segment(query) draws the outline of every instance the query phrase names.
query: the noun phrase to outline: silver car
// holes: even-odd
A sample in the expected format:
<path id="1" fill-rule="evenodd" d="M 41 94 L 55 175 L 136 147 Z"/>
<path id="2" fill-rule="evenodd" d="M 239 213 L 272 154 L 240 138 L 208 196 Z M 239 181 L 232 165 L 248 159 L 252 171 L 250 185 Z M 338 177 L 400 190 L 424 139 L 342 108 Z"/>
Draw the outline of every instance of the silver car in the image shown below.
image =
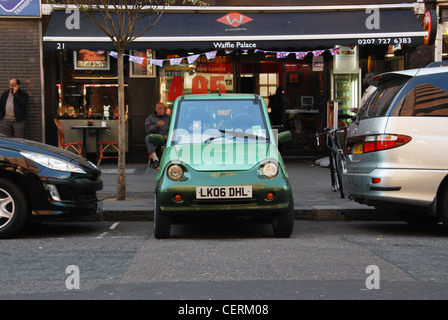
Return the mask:
<path id="1" fill-rule="evenodd" d="M 356 117 L 349 127 L 346 143 L 347 162 L 344 174 L 344 186 L 348 196 L 359 203 L 398 209 L 411 217 L 416 217 L 415 212 L 424 213 L 418 221 L 442 222 L 448 228 L 448 67 L 435 67 L 386 73 L 374 77 L 371 82 L 377 89 L 360 109 Z"/>

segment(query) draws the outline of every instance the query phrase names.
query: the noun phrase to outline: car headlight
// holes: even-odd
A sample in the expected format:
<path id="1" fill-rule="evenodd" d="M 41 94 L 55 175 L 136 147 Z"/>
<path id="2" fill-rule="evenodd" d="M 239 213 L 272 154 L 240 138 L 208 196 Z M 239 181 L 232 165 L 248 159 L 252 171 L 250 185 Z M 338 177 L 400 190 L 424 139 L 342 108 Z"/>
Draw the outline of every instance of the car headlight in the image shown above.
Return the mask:
<path id="1" fill-rule="evenodd" d="M 278 165 L 273 162 L 268 162 L 264 164 L 263 164 L 261 169 L 262 169 L 261 171 L 263 175 L 269 178 L 272 178 L 276 176 L 278 172 Z"/>
<path id="2" fill-rule="evenodd" d="M 173 165 L 170 165 L 167 171 L 167 174 L 169 178 L 175 181 L 177 181 L 181 179 L 183 175 L 184 171 L 182 167 L 180 165 L 176 164 L 171 164 Z"/>
<path id="3" fill-rule="evenodd" d="M 68 161 L 63 160 L 55 157 L 39 153 L 32 152 L 26 151 L 21 151 L 21 155 L 45 167 L 53 170 L 73 172 L 74 173 L 87 173 L 83 169 Z"/>

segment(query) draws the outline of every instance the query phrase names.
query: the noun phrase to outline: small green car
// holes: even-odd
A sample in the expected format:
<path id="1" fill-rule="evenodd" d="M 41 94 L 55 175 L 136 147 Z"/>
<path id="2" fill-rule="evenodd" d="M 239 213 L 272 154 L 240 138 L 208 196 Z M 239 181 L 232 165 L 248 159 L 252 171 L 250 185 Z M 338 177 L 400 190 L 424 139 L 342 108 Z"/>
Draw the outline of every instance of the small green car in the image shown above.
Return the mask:
<path id="1" fill-rule="evenodd" d="M 157 239 L 170 237 L 171 224 L 178 216 L 224 213 L 232 216 L 254 214 L 272 221 L 274 236 L 279 237 L 289 237 L 292 233 L 294 221 L 294 204 L 289 179 L 276 143 L 291 140 L 291 134 L 287 131 L 275 136 L 269 121 L 266 105 L 263 99 L 257 95 L 243 94 L 207 94 L 205 95 L 188 95 L 177 98 L 174 104 L 171 123 L 165 150 L 161 159 L 155 193 L 154 234 Z M 152 134 L 149 138 L 149 142 L 158 145 L 166 144 L 162 135 Z"/>

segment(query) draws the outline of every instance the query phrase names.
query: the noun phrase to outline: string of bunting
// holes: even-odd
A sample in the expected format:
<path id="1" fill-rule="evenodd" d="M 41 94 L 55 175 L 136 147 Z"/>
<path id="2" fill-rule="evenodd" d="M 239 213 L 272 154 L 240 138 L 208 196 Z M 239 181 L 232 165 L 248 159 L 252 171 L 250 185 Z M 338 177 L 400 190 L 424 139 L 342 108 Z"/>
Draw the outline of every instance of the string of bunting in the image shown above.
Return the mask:
<path id="1" fill-rule="evenodd" d="M 197 60 L 199 56 L 204 55 L 207 57 L 207 60 L 211 60 L 215 58 L 218 51 L 214 49 L 214 51 L 207 52 L 200 54 L 191 55 L 186 57 L 182 57 L 166 59 L 154 59 L 136 56 L 125 54 L 125 56 L 129 56 L 129 60 L 135 63 L 142 64 L 146 60 L 151 65 L 153 64 L 157 66 L 162 67 L 165 61 L 169 61 L 170 65 L 179 65 L 182 63 L 183 59 L 187 59 L 188 64 L 193 64 Z M 287 57 L 291 54 L 294 54 L 297 60 L 303 60 L 310 52 L 315 58 L 321 55 L 328 50 L 332 56 L 336 55 L 340 53 L 340 48 L 332 48 L 324 50 L 302 51 L 298 52 L 276 51 L 272 51 L 256 49 L 255 48 L 254 53 L 260 52 L 265 53 L 274 53 L 278 59 L 282 59 Z M 112 51 L 108 54 L 116 59 L 118 56 L 116 51 Z M 229 54 L 235 50 L 225 50 L 225 54 Z M 250 51 L 247 49 L 241 49 L 244 53 L 248 53 Z M 96 53 L 104 53 L 104 51 L 96 51 Z"/>

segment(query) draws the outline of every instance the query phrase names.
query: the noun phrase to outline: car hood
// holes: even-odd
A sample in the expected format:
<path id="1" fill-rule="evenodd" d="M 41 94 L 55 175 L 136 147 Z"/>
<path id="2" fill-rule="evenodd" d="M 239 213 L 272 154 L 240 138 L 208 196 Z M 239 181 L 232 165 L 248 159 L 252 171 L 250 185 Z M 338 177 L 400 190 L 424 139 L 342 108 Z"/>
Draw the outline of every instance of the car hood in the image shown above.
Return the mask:
<path id="1" fill-rule="evenodd" d="M 170 146 L 166 148 L 163 158 L 163 162 L 180 162 L 188 165 L 197 171 L 220 171 L 249 170 L 261 161 L 270 159 L 272 161 L 279 161 L 280 157 L 278 150 L 275 146 L 267 143 L 232 143 L 226 144 L 210 143 L 208 144 L 195 144 Z"/>
<path id="2" fill-rule="evenodd" d="M 61 158 L 67 161 L 70 161 L 87 168 L 98 171 L 98 168 L 86 159 L 74 153 L 60 148 L 45 144 L 29 140 L 16 138 L 9 138 L 4 136 L 0 136 L 0 149 L 7 149 L 12 150 L 18 152 L 25 151 L 29 151 L 46 154 L 54 157 Z"/>

